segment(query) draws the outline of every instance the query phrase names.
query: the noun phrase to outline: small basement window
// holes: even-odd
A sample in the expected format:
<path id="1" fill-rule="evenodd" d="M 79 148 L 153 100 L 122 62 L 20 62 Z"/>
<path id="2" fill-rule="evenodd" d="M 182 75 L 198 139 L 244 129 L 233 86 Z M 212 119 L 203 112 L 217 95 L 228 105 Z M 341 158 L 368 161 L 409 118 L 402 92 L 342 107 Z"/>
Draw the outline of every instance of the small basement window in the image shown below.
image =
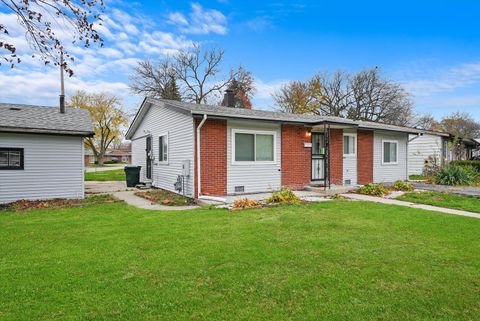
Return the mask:
<path id="1" fill-rule="evenodd" d="M 4 148 L 0 147 L 0 170 L 20 170 L 24 169 L 24 148 Z"/>
<path id="2" fill-rule="evenodd" d="M 383 164 L 397 164 L 398 160 L 398 141 L 391 141 L 384 140 L 382 143 Z"/>

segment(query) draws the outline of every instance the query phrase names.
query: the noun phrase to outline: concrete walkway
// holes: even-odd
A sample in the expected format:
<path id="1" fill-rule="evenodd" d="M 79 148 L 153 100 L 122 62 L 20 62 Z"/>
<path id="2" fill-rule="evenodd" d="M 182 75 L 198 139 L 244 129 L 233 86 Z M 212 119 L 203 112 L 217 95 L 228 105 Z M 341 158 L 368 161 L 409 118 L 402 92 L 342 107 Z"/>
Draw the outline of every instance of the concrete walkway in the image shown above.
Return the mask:
<path id="1" fill-rule="evenodd" d="M 416 189 L 432 191 L 441 192 L 446 192 L 456 194 L 474 196 L 479 196 L 480 198 L 480 187 L 456 186 L 436 185 L 432 184 L 418 183 L 412 183 L 415 188 Z"/>
<path id="2" fill-rule="evenodd" d="M 167 206 L 154 203 L 148 200 L 138 196 L 134 195 L 135 191 L 122 191 L 118 192 L 111 193 L 114 197 L 124 201 L 128 204 L 135 207 L 150 210 L 174 211 L 183 210 L 187 210 L 196 209 L 200 207 L 195 205 L 185 206 Z"/>
<path id="3" fill-rule="evenodd" d="M 476 213 L 460 210 L 439 207 L 428 205 L 414 203 L 379 197 L 365 195 L 359 194 L 341 194 L 343 197 L 354 200 L 367 201 L 385 204 L 402 206 L 421 209 L 455 215 L 471 217 L 476 218 L 480 218 L 480 213 Z"/>

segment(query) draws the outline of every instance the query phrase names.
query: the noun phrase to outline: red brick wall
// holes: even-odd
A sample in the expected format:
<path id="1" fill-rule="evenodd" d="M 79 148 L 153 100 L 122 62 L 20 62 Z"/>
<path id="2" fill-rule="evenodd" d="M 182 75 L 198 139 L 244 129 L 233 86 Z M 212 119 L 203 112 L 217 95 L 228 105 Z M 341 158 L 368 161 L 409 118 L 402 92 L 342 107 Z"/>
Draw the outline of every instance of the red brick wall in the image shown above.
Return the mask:
<path id="1" fill-rule="evenodd" d="M 200 130 L 201 158 L 201 194 L 205 195 L 222 196 L 227 194 L 227 122 L 224 120 L 207 120 Z M 197 166 L 196 137 L 195 138 L 195 196 L 198 197 L 197 184 Z M 196 129 L 201 120 L 196 120 L 195 125 Z"/>
<path id="2" fill-rule="evenodd" d="M 343 129 L 330 129 L 329 141 L 330 153 L 329 157 L 330 169 L 330 179 L 332 184 L 339 185 L 343 185 Z"/>
<path id="3" fill-rule="evenodd" d="M 357 145 L 358 150 L 357 153 L 357 166 L 358 180 L 358 184 L 367 184 L 373 182 L 373 164 L 374 142 L 374 136 L 373 131 L 358 130 L 357 135 L 358 142 Z"/>
<path id="4" fill-rule="evenodd" d="M 308 130 L 304 126 L 292 125 L 282 125 L 281 138 L 281 149 L 282 157 L 281 161 L 282 177 L 282 186 L 286 186 L 292 189 L 301 189 L 311 181 L 311 149 L 303 147 L 305 142 L 311 142 L 311 138 L 307 134 Z"/>

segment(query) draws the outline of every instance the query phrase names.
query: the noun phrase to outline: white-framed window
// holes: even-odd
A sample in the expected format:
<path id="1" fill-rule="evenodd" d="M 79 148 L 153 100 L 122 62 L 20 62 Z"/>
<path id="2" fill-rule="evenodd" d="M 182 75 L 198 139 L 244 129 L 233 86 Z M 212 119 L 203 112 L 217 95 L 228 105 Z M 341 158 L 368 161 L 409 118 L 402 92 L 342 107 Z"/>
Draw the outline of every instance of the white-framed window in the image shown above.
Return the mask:
<path id="1" fill-rule="evenodd" d="M 357 144 L 357 138 L 356 134 L 352 133 L 345 133 L 343 137 L 343 155 L 346 156 L 355 156 L 356 154 Z"/>
<path id="2" fill-rule="evenodd" d="M 159 135 L 159 155 L 158 162 L 161 164 L 167 164 L 168 162 L 168 133 L 164 133 L 166 134 Z"/>
<path id="3" fill-rule="evenodd" d="M 398 162 L 398 141 L 394 140 L 382 140 L 382 164 L 397 164 Z"/>
<path id="4" fill-rule="evenodd" d="M 248 130 L 232 129 L 232 164 L 275 164 L 276 160 L 276 131 L 264 131 Z"/>

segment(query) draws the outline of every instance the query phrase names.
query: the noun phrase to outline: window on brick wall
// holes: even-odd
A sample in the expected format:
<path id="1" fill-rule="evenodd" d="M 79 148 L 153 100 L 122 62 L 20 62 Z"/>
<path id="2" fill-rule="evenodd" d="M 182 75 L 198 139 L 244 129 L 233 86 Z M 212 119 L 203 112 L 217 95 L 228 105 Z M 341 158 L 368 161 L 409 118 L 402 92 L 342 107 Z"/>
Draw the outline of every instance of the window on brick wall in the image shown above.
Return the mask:
<path id="1" fill-rule="evenodd" d="M 234 129 L 232 132 L 232 163 L 237 164 L 264 163 L 275 163 L 275 148 L 276 134 L 275 132 L 265 131 L 239 130 Z"/>

